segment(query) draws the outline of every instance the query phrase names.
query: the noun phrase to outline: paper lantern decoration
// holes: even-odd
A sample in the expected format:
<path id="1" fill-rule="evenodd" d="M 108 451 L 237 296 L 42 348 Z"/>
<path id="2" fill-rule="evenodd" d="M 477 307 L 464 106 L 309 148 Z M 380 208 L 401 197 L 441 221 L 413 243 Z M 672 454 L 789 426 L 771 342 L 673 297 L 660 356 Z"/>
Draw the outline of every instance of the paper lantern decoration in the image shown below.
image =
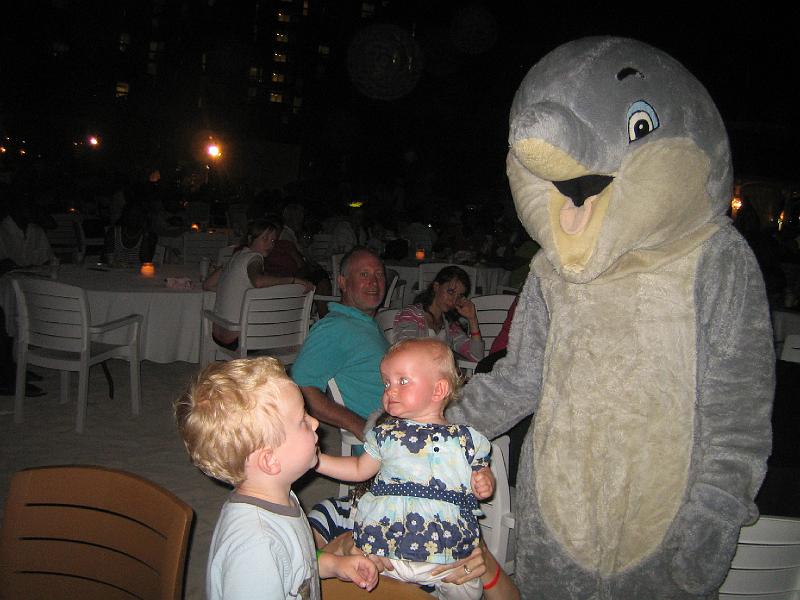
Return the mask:
<path id="1" fill-rule="evenodd" d="M 383 100 L 394 100 L 405 96 L 415 88 L 423 70 L 423 55 L 418 44 L 410 34 L 398 26 L 387 24 L 372 24 L 359 31 L 351 42 L 348 50 L 347 65 L 350 77 L 359 92 L 371 98 Z"/>
<path id="2" fill-rule="evenodd" d="M 140 273 L 144 278 L 151 278 L 155 277 L 155 265 L 151 262 L 146 262 L 141 264 Z"/>

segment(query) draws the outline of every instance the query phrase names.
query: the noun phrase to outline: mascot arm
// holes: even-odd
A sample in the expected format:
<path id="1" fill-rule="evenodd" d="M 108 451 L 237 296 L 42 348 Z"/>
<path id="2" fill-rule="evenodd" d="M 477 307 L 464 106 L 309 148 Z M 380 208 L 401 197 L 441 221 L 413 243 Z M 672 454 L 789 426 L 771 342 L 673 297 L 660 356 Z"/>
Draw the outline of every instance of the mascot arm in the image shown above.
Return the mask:
<path id="1" fill-rule="evenodd" d="M 522 289 L 511 326 L 506 357 L 496 362 L 491 373 L 475 375 L 464 388 L 461 400 L 447 409 L 447 418 L 453 423 L 465 423 L 475 427 L 491 439 L 503 434 L 528 415 L 532 414 L 538 405 L 541 387 L 543 359 L 549 324 L 548 310 L 540 290 L 538 279 L 531 275 Z"/>
<path id="2" fill-rule="evenodd" d="M 756 519 L 758 512 L 753 501 L 763 480 L 771 447 L 771 409 L 774 390 L 774 354 L 771 328 L 763 280 L 752 252 L 734 229 L 727 226 L 710 239 L 698 268 L 696 284 L 698 361 L 697 377 L 698 397 L 695 438 L 695 453 L 686 503 L 678 514 L 667 543 L 674 544 L 675 554 L 672 563 L 672 578 L 689 593 L 706 594 L 717 588 L 725 578 L 735 551 L 740 527 Z"/>

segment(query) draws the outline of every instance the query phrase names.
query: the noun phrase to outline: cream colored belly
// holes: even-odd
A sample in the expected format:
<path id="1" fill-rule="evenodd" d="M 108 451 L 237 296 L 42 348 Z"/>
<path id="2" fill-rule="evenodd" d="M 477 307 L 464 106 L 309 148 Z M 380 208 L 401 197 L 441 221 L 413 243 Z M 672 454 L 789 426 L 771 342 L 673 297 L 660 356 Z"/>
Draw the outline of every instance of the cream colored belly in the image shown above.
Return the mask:
<path id="1" fill-rule="evenodd" d="M 635 275 L 609 283 L 575 285 L 554 279 L 541 282 L 551 317 L 541 402 L 534 425 L 534 462 L 537 494 L 543 520 L 566 550 L 581 566 L 607 575 L 637 563 L 658 547 L 684 497 L 691 454 L 694 422 L 696 353 L 693 278 L 697 255 L 693 253 L 655 274 Z"/>

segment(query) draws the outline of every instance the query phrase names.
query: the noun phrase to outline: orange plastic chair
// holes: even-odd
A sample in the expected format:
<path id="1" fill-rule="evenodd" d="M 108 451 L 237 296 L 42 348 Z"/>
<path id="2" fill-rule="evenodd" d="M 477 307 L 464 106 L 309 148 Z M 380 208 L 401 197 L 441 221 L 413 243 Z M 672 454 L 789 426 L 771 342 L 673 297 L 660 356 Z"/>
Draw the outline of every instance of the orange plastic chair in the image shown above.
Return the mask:
<path id="1" fill-rule="evenodd" d="M 21 470 L 14 475 L 6 503 L 0 545 L 0 597 L 4 598 L 109 600 L 137 598 L 152 600 L 181 599 L 187 547 L 193 515 L 191 507 L 170 492 L 143 478 L 126 472 L 94 466 L 58 466 Z"/>

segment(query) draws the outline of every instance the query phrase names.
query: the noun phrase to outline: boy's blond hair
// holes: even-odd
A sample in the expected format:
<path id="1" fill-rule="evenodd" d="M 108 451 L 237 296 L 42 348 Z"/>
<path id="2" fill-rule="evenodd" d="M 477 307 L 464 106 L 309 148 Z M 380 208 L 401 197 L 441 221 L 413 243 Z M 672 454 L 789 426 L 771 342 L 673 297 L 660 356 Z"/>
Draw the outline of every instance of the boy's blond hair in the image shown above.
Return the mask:
<path id="1" fill-rule="evenodd" d="M 447 381 L 449 385 L 449 391 L 443 400 L 444 406 L 459 398 L 462 384 L 462 378 L 456 364 L 453 352 L 445 343 L 436 338 L 412 338 L 402 340 L 392 345 L 383 358 L 382 362 L 394 354 L 401 351 L 426 352 L 430 355 L 433 365 L 437 370 L 439 376 Z"/>
<path id="2" fill-rule="evenodd" d="M 279 361 L 269 356 L 212 363 L 202 370 L 175 403 L 175 413 L 178 427 L 192 462 L 206 474 L 234 485 L 239 485 L 245 478 L 245 461 L 251 453 L 261 448 L 275 448 L 284 442 L 285 433 L 278 409 L 283 386 L 293 384 Z"/>

